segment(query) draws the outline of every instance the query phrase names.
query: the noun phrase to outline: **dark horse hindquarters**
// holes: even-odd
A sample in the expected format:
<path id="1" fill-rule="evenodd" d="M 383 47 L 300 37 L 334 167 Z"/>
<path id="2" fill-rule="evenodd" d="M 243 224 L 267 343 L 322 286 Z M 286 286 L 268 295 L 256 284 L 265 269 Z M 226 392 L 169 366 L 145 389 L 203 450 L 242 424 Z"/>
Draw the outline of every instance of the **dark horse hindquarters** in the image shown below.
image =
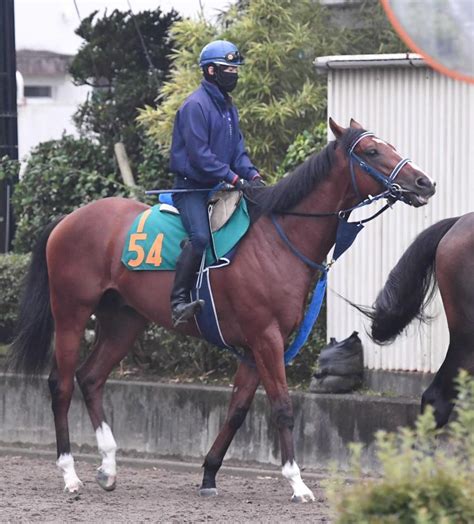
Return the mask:
<path id="1" fill-rule="evenodd" d="M 456 393 L 454 381 L 461 367 L 474 374 L 474 212 L 461 216 L 442 220 L 423 231 L 413 242 L 405 252 L 391 272 L 384 287 L 379 293 L 372 311 L 366 312 L 372 320 L 372 338 L 379 343 L 391 343 L 413 319 L 426 320 L 425 309 L 433 296 L 438 284 L 448 323 L 450 341 L 446 357 L 432 383 L 422 396 L 422 408 L 428 404 L 433 405 L 437 424 L 440 428 L 448 422 Z"/>

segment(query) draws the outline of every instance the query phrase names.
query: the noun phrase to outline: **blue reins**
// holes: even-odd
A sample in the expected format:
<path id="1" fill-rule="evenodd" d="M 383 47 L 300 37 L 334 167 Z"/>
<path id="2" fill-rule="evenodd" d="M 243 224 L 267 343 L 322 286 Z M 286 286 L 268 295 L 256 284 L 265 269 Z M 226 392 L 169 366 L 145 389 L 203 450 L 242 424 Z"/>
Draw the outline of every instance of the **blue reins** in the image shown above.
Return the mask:
<path id="1" fill-rule="evenodd" d="M 284 359 L 285 365 L 289 364 L 297 355 L 307 340 L 319 315 L 324 298 L 327 286 L 327 275 L 329 270 L 332 265 L 352 244 L 358 234 L 364 227 L 362 222 L 349 222 L 344 218 L 339 217 L 339 220 L 332 260 L 329 264 L 324 263 L 320 264 L 308 258 L 292 244 L 280 224 L 278 223 L 274 214 L 272 214 L 271 219 L 280 237 L 293 254 L 311 268 L 320 271 L 321 275 L 316 284 L 314 289 L 312 298 L 294 340 L 284 353 Z"/>

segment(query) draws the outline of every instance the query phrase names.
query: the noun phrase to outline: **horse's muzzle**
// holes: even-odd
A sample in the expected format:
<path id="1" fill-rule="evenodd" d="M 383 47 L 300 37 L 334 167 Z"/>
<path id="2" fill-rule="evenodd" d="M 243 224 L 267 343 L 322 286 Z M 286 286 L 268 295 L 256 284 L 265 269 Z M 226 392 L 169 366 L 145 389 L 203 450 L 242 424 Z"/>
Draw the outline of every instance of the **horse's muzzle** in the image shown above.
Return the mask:
<path id="1" fill-rule="evenodd" d="M 422 174 L 417 176 L 413 183 L 412 187 L 407 187 L 406 184 L 403 188 L 405 194 L 405 198 L 415 207 L 420 207 L 427 204 L 430 198 L 435 194 L 436 190 L 436 182 L 432 181 L 428 176 Z"/>

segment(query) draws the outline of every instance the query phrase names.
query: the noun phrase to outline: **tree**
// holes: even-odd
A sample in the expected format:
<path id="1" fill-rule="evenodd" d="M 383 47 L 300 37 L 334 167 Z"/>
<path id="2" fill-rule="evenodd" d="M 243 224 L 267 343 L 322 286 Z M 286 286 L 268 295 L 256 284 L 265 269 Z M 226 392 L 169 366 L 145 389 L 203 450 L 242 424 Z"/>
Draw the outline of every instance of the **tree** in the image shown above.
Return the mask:
<path id="1" fill-rule="evenodd" d="M 69 135 L 64 135 L 61 139 L 44 142 L 35 147 L 31 153 L 24 173 L 14 191 L 12 202 L 17 225 L 14 247 L 15 253 L 25 253 L 31 250 L 44 227 L 57 217 L 71 212 L 75 209 L 96 199 L 111 196 L 128 196 L 130 191 L 116 180 L 113 158 L 108 155 L 104 147 L 85 138 L 78 139 Z M 0 180 L 3 173 L 11 172 L 12 168 L 4 158 L 0 162 Z"/>
<path id="2" fill-rule="evenodd" d="M 372 25 L 351 31 L 337 25 L 333 18 L 333 11 L 311 0 L 254 0 L 239 2 L 220 17 L 218 26 L 214 27 L 202 20 L 196 22 L 188 20 L 175 23 L 170 34 L 177 43 L 170 77 L 162 86 L 159 97 L 160 105 L 156 108 L 149 106 L 140 112 L 139 120 L 151 137 L 163 148 L 169 148 L 175 114 L 182 102 L 199 84 L 201 73 L 197 63 L 200 49 L 212 39 L 223 38 L 236 43 L 245 57 L 245 64 L 241 69 L 239 84 L 235 93 L 235 100 L 240 112 L 242 128 L 251 157 L 259 169 L 273 176 L 294 136 L 325 120 L 326 96 L 326 79 L 317 76 L 312 62 L 316 56 L 342 53 L 359 41 L 367 44 Z M 372 31 L 370 51 L 384 50 Z M 372 2 L 367 2 L 373 15 L 382 11 Z M 367 9 L 362 16 L 367 17 Z"/>
<path id="3" fill-rule="evenodd" d="M 337 26 L 339 30 L 334 34 L 338 40 L 339 48 L 338 54 L 347 54 L 351 55 L 364 54 L 397 53 L 408 52 L 409 50 L 406 45 L 399 37 L 391 25 L 383 9 L 379 0 L 364 0 L 357 4 L 348 4 L 345 10 L 349 10 L 343 19 L 338 21 L 336 17 L 332 24 Z M 351 19 L 353 23 L 347 24 L 344 20 Z"/>
<path id="4" fill-rule="evenodd" d="M 70 72 L 76 85 L 90 85 L 94 88 L 87 100 L 79 108 L 74 117 L 77 126 L 83 134 L 94 135 L 107 149 L 111 156 L 113 153 L 113 144 L 118 141 L 124 142 L 129 156 L 137 162 L 141 159 L 140 151 L 143 139 L 135 120 L 138 113 L 138 109 L 154 102 L 160 88 L 168 75 L 171 62 L 169 57 L 175 43 L 169 36 L 170 26 L 180 18 L 176 11 L 172 10 L 165 15 L 158 7 L 155 11 L 144 11 L 134 15 L 129 11 L 123 12 L 116 10 L 97 19 L 97 10 L 83 20 L 75 33 L 85 40 L 70 66 Z M 137 26 L 142 35 L 143 45 L 137 30 Z"/>

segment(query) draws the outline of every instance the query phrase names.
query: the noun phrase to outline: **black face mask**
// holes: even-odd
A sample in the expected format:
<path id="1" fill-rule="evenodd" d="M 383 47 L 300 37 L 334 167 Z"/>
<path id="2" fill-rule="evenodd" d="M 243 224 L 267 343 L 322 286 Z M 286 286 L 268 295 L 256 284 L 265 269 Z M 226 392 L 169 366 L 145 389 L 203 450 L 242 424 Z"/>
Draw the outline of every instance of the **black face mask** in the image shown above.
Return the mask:
<path id="1" fill-rule="evenodd" d="M 225 92 L 229 92 L 233 91 L 237 84 L 238 80 L 238 73 L 233 73 L 224 71 L 224 67 L 216 66 L 216 72 L 215 76 L 217 85 Z"/>

